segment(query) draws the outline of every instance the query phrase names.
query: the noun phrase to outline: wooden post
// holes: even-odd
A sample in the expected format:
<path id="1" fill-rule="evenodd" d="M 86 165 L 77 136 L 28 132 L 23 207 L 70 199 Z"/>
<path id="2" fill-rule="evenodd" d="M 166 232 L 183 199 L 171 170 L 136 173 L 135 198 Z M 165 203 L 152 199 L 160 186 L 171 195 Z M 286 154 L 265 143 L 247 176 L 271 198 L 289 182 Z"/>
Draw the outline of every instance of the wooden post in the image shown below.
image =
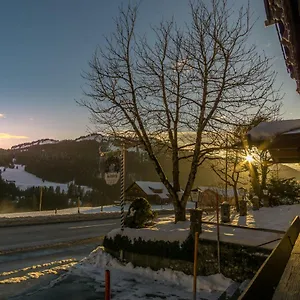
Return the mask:
<path id="1" fill-rule="evenodd" d="M 194 250 L 194 262 L 193 279 L 193 300 L 196 300 L 197 288 L 197 270 L 198 252 L 198 248 L 199 236 L 199 232 L 195 232 Z"/>
<path id="2" fill-rule="evenodd" d="M 226 134 L 226 141 L 225 158 L 225 201 L 228 201 L 228 148 L 227 150 L 228 146 L 228 134 Z"/>
<path id="3" fill-rule="evenodd" d="M 219 217 L 219 197 L 217 193 L 216 195 L 216 204 L 217 208 L 216 206 L 217 220 L 217 251 L 218 267 L 218 273 L 221 273 L 220 260 L 220 234 Z"/>
<path id="4" fill-rule="evenodd" d="M 111 298 L 110 283 L 110 272 L 111 271 L 107 270 L 105 272 L 105 300 L 110 300 Z"/>
<path id="5" fill-rule="evenodd" d="M 123 144 L 122 146 L 122 150 L 121 169 L 121 194 L 120 198 L 121 214 L 121 227 L 122 233 L 124 230 L 124 215 L 125 197 L 125 169 L 126 157 L 126 153 L 125 144 Z"/>
<path id="6" fill-rule="evenodd" d="M 39 207 L 39 211 L 43 210 L 42 209 L 42 200 L 43 192 L 43 188 L 44 187 L 40 186 L 40 196 Z"/>
<path id="7" fill-rule="evenodd" d="M 80 197 L 78 197 L 77 200 L 78 214 L 80 214 Z"/>

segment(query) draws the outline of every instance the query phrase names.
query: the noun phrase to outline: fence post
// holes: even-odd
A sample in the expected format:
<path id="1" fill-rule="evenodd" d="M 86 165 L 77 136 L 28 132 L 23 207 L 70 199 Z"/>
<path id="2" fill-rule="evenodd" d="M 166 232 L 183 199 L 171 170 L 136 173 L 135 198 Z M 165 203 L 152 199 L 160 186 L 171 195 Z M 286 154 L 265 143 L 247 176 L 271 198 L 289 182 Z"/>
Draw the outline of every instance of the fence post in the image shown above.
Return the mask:
<path id="1" fill-rule="evenodd" d="M 105 272 L 105 300 L 110 300 L 111 298 L 110 283 L 110 272 L 111 271 L 107 270 Z"/>
<path id="2" fill-rule="evenodd" d="M 194 256 L 194 269 L 193 276 L 194 274 L 193 281 L 193 300 L 196 300 L 197 288 L 197 270 L 198 252 L 199 234 L 199 232 L 195 232 Z"/>

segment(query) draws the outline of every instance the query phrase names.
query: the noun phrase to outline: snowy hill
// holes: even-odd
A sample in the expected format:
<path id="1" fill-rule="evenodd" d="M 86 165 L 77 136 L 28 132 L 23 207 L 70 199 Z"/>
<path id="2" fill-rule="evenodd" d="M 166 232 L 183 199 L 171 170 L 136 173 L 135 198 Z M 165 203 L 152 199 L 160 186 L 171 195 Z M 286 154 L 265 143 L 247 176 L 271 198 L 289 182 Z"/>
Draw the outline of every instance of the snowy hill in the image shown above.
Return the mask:
<path id="1" fill-rule="evenodd" d="M 6 168 L 4 172 L 4 167 L 0 167 L 1 173 L 2 178 L 6 181 L 15 183 L 15 184 L 19 189 L 24 190 L 31 187 L 40 187 L 38 186 L 48 187 L 52 186 L 54 189 L 59 186 L 62 192 L 63 190 L 66 191 L 68 190 L 68 184 L 54 183 L 55 182 L 44 181 L 40 178 L 29 173 L 25 171 L 25 166 L 19 165 L 15 165 L 15 169 L 7 168 Z M 86 187 L 85 187 L 85 189 L 90 189 Z"/>
<path id="2" fill-rule="evenodd" d="M 80 137 L 75 139 L 76 142 L 78 142 L 90 140 L 94 140 L 100 143 L 101 142 L 103 141 L 103 137 L 101 135 L 97 134 L 91 134 L 84 136 L 80 136 Z"/>
<path id="3" fill-rule="evenodd" d="M 121 151 L 122 147 L 117 145 L 116 144 L 114 140 L 107 138 L 106 138 L 99 134 L 95 133 L 91 134 L 90 134 L 83 136 L 81 136 L 73 140 L 67 140 L 69 141 L 81 142 L 88 141 L 95 141 L 100 144 L 103 142 L 107 142 L 107 151 Z M 50 139 L 46 138 L 48 139 L 43 139 L 16 145 L 11 147 L 11 150 L 26 151 L 30 148 L 34 146 L 39 146 L 51 144 L 57 144 L 66 141 L 66 140 L 58 140 Z M 131 152 L 141 152 L 139 153 L 145 152 L 144 150 L 137 146 L 133 146 L 131 147 L 127 147 L 126 151 Z"/>
<path id="4" fill-rule="evenodd" d="M 25 143 L 19 144 L 11 147 L 11 150 L 26 150 L 31 147 L 34 146 L 50 144 L 55 144 L 59 142 L 58 140 L 50 139 L 47 138 L 47 139 L 36 140 L 36 141 Z"/>

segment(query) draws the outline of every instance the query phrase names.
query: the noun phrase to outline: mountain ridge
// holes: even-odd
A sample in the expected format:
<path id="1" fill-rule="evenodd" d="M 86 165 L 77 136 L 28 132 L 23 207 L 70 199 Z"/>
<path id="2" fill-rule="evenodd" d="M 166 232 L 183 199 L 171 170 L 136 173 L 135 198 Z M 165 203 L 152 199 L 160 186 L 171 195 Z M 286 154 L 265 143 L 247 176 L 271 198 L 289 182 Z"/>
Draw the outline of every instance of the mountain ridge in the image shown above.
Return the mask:
<path id="1" fill-rule="evenodd" d="M 29 142 L 22 143 L 15 145 L 14 145 L 9 149 L 12 150 L 24 150 L 29 148 L 33 146 L 37 146 L 49 144 L 54 144 L 65 141 L 74 141 L 78 142 L 86 140 L 94 140 L 97 142 L 101 142 L 103 139 L 101 135 L 100 134 L 92 133 L 93 134 L 84 135 L 74 139 L 62 139 L 62 140 L 47 138 L 40 139 Z"/>

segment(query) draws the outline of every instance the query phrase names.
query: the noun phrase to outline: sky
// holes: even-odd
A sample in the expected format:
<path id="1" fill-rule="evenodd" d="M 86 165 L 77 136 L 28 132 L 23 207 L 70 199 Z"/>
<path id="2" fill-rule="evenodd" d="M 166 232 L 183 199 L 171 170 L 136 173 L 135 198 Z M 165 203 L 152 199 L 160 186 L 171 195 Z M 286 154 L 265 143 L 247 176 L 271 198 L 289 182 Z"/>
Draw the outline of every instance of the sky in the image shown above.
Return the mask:
<path id="1" fill-rule="evenodd" d="M 1 38 L 0 55 L 0 148 L 8 148 L 19 143 L 27 142 L 43 138 L 65 139 L 78 137 L 89 133 L 93 126 L 89 119 L 89 113 L 85 108 L 79 107 L 75 100 L 80 100 L 83 96 L 82 88 L 86 82 L 81 75 L 88 70 L 88 62 L 92 57 L 97 45 L 105 46 L 105 37 L 114 31 L 114 19 L 118 14 L 118 7 L 122 4 L 127 5 L 128 1 L 114 0 L 12 0 L 1 3 L 0 18 L 0 34 Z M 253 30 L 252 39 L 260 48 L 276 58 L 273 67 L 278 73 L 278 84 L 283 84 L 282 91 L 284 95 L 283 118 L 300 118 L 300 96 L 295 91 L 296 85 L 287 72 L 274 26 L 264 27 L 265 14 L 263 0 L 250 0 L 250 6 L 257 21 Z M 150 26 L 174 16 L 175 20 L 182 24 L 189 20 L 188 0 L 141 0 L 138 22 L 138 30 L 147 34 Z M 238 4 L 246 3 L 246 0 L 238 0 Z"/>

